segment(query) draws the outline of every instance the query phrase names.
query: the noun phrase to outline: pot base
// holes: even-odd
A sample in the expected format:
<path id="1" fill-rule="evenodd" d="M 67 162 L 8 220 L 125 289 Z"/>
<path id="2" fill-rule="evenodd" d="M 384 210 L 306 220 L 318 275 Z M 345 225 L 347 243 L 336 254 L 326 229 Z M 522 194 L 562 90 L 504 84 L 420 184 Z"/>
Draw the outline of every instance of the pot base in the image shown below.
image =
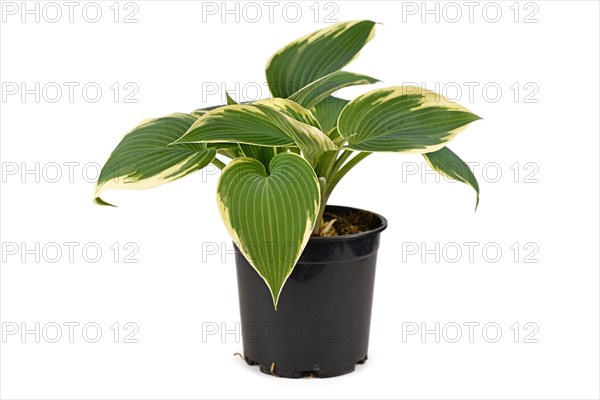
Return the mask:
<path id="1" fill-rule="evenodd" d="M 320 366 L 316 365 L 311 368 L 313 369 L 306 369 L 290 366 L 285 366 L 277 365 L 274 361 L 271 365 L 261 364 L 252 360 L 246 356 L 243 357 L 249 366 L 259 366 L 261 372 L 273 376 L 285 378 L 292 378 L 296 379 L 301 378 L 327 378 L 334 377 L 350 373 L 355 371 L 355 366 L 364 364 L 368 358 L 367 356 L 352 364 L 344 364 L 321 368 Z"/>

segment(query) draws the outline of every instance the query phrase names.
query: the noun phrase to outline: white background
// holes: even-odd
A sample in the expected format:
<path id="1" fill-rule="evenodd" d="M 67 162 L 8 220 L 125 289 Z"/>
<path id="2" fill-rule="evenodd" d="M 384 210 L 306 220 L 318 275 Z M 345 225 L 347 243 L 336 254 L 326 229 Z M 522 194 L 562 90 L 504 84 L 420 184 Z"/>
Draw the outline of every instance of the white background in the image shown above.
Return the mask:
<path id="1" fill-rule="evenodd" d="M 232 14 L 221 23 L 222 3 L 138 1 L 128 6 L 98 1 L 103 14 L 95 24 L 84 20 L 81 1 L 69 23 L 68 7 L 58 2 L 63 18 L 54 24 L 55 11 L 39 3 L 40 22 L 31 14 L 21 23 L 21 2 L 17 14 L 3 13 L 0 73 L 4 91 L 1 105 L 2 215 L 1 317 L 4 331 L 1 346 L 1 398 L 118 398 L 122 399 L 211 398 L 599 398 L 599 382 L 598 136 L 599 4 L 593 1 L 577 2 L 477 3 L 470 18 L 466 3 L 426 3 L 439 14 L 423 14 L 423 3 L 361 1 L 325 3 L 300 2 L 282 16 L 284 3 L 278 3 L 271 23 L 265 3 L 257 2 L 264 16 L 254 24 L 255 10 L 238 5 L 239 23 Z M 371 19 L 379 22 L 376 37 L 347 70 L 369 74 L 384 81 L 380 86 L 415 82 L 452 96 L 484 119 L 471 125 L 450 147 L 473 165 L 482 190 L 480 209 L 474 213 L 474 193 L 465 185 L 439 181 L 424 172 L 420 156 L 384 155 L 369 157 L 338 186 L 330 203 L 360 207 L 383 214 L 390 221 L 379 254 L 369 361 L 351 374 L 334 379 L 288 380 L 267 376 L 232 355 L 243 350 L 235 335 L 202 337 L 202 326 L 213 323 L 233 330 L 239 318 L 234 263 L 227 234 L 219 219 L 215 199 L 216 173 L 205 171 L 153 190 L 107 193 L 105 199 L 119 205 L 118 209 L 92 205 L 93 178 L 123 134 L 143 119 L 219 103 L 224 93 L 210 94 L 210 88 L 224 84 L 238 100 L 253 100 L 256 86 L 264 84 L 264 64 L 274 51 L 295 38 L 327 25 L 326 16 L 334 11 L 333 20 Z M 402 337 L 410 323 L 430 329 L 448 327 L 437 344 L 434 335 Z M 85 323 L 97 323 L 103 335 L 95 344 L 82 335 Z M 40 99 L 6 92 L 22 83 L 33 90 L 40 83 Z M 127 321 L 138 325 L 137 343 L 124 343 Z M 42 337 L 6 333 L 14 327 L 32 329 L 39 323 Z M 101 86 L 102 94 L 94 104 L 92 88 L 85 99 L 81 88 L 90 82 Z M 502 336 L 494 344 L 495 330 L 481 331 L 487 322 L 502 329 Z M 80 323 L 70 344 L 66 323 Z M 479 323 L 471 344 L 465 323 Z M 64 89 L 61 98 L 54 103 L 53 81 Z M 49 343 L 55 337 L 53 322 L 63 327 L 59 342 Z M 124 101 L 133 86 L 139 88 L 133 104 Z M 349 98 L 367 89 L 354 88 L 338 94 Z M 219 255 L 207 255 L 206 245 L 221 246 Z M 462 327 L 462 337 L 454 344 L 454 323 Z M 66 82 L 78 83 L 71 103 Z M 65 242 L 77 242 L 71 261 Z M 476 242 L 472 260 L 464 242 Z M 103 251 L 98 262 L 91 262 L 96 247 Z M 119 323 L 120 337 L 114 343 L 114 323 Z M 132 11 L 137 24 L 122 21 Z M 63 257 L 53 263 L 58 245 Z M 125 256 L 137 249 L 132 264 Z M 299 6 L 300 21 L 291 22 Z M 115 103 L 114 85 L 121 87 Z"/>

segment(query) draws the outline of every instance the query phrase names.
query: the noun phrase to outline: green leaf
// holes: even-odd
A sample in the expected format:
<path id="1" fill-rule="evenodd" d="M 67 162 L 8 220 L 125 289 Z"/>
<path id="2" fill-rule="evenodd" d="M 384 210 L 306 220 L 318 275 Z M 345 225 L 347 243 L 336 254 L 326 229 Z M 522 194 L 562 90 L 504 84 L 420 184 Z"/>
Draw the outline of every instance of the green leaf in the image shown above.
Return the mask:
<path id="1" fill-rule="evenodd" d="M 446 146 L 436 151 L 423 154 L 423 156 L 432 169 L 433 169 L 442 175 L 454 180 L 465 183 L 472 187 L 476 193 L 476 205 L 475 210 L 477 209 L 479 202 L 479 198 L 480 192 L 477 180 L 468 165 Z"/>
<path id="2" fill-rule="evenodd" d="M 372 152 L 404 152 L 425 153 L 434 151 L 443 147 L 470 123 L 480 118 L 463 107 L 434 92 L 417 87 L 407 86 L 399 86 L 382 89 L 377 89 L 362 95 L 349 103 L 342 111 L 338 120 L 338 129 L 340 134 L 347 139 L 347 149 Z"/>
<path id="3" fill-rule="evenodd" d="M 313 114 L 316 116 L 320 123 L 326 130 L 328 136 L 339 149 L 345 143 L 346 139 L 340 136 L 336 126 L 338 117 L 341 111 L 349 101 L 331 96 L 329 97 L 312 108 Z M 318 177 L 329 177 L 335 165 L 335 160 L 338 158 L 339 150 L 326 151 L 321 157 L 315 169 Z"/>
<path id="4" fill-rule="evenodd" d="M 239 148 L 244 156 L 246 156 L 258 159 L 267 169 L 270 162 L 276 153 L 276 148 L 270 147 L 257 146 L 246 144 L 233 144 Z M 228 94 L 230 93 L 226 92 L 227 105 L 232 105 L 239 104 Z"/>
<path id="5" fill-rule="evenodd" d="M 344 71 L 337 71 L 309 84 L 290 96 L 289 99 L 294 101 L 304 107 L 309 108 L 314 106 L 326 99 L 333 93 L 345 87 L 359 85 L 373 84 L 380 81 L 376 79 L 365 75 Z"/>
<path id="6" fill-rule="evenodd" d="M 318 128 L 299 121 L 265 104 L 254 104 L 252 105 L 230 105 L 213 110 L 200 117 L 176 143 L 225 142 L 233 142 L 261 146 L 280 147 L 298 146 L 309 161 L 314 164 L 323 152 L 337 148 L 335 144 L 322 132 Z"/>
<path id="7" fill-rule="evenodd" d="M 286 98 L 302 88 L 315 81 L 342 68 L 354 59 L 365 44 L 373 38 L 375 31 L 375 22 L 364 20 L 362 21 L 352 21 L 340 23 L 324 28 L 294 41 L 275 53 L 269 61 L 266 68 L 266 73 L 268 85 L 273 97 Z"/>
<path id="8" fill-rule="evenodd" d="M 216 142 L 207 144 L 207 148 L 213 148 L 217 150 L 217 154 L 220 154 L 233 159 L 241 156 L 241 151 L 238 145 L 234 143 L 218 143 Z M 194 117 L 198 118 L 204 115 L 210 111 L 223 106 L 222 104 L 218 106 L 212 106 L 201 109 L 197 109 L 191 112 Z M 235 101 L 226 93 L 227 98 L 228 102 L 233 101 L 235 105 Z"/>
<path id="9" fill-rule="evenodd" d="M 274 111 L 254 105 L 229 105 L 212 110 L 200 117 L 176 143 L 225 142 L 241 143 L 265 146 L 291 146 L 296 143 L 272 120 Z"/>
<path id="10" fill-rule="evenodd" d="M 202 116 L 208 112 L 210 110 L 204 109 L 197 109 L 193 111 L 190 114 L 195 117 L 198 118 Z"/>
<path id="11" fill-rule="evenodd" d="M 267 284 L 271 292 L 275 310 L 283 287 L 307 243 L 317 218 L 320 199 L 320 191 L 317 177 L 308 162 L 298 155 L 291 153 L 280 153 L 271 160 L 269 174 L 259 161 L 251 158 L 239 158 L 229 163 L 223 171 L 218 184 L 218 205 L 224 223 L 234 241 L 242 253 Z"/>
<path id="12" fill-rule="evenodd" d="M 332 96 L 331 96 L 314 106 L 311 110 L 321 125 L 323 131 L 329 133 L 333 128 L 337 126 L 337 122 L 339 115 L 342 110 L 350 101 Z"/>
<path id="13" fill-rule="evenodd" d="M 208 149 L 205 144 L 185 144 L 172 146 L 168 144 L 181 137 L 196 120 L 193 115 L 179 113 L 156 119 L 146 120 L 126 134 L 114 150 L 102 169 L 96 186 L 94 200 L 97 204 L 110 205 L 99 197 L 103 191 L 111 189 L 145 189 L 155 187 L 175 180 L 203 168 L 213 160 L 216 154 L 216 149 Z"/>
<path id="14" fill-rule="evenodd" d="M 254 158 L 260 161 L 268 170 L 270 162 L 276 154 L 276 147 L 270 147 L 256 146 L 245 144 L 239 144 L 239 148 L 240 148 L 244 156 Z"/>
<path id="15" fill-rule="evenodd" d="M 238 104 L 229 94 L 230 93 L 226 92 L 226 99 L 227 105 L 231 105 Z"/>
<path id="16" fill-rule="evenodd" d="M 241 149 L 237 144 L 233 143 L 206 143 L 207 147 L 210 149 L 216 149 L 217 153 L 232 159 L 240 157 L 243 155 Z"/>
<path id="17" fill-rule="evenodd" d="M 282 113 L 298 121 L 321 130 L 320 124 L 311 111 L 301 106 L 292 100 L 277 98 L 258 100 L 255 104 L 265 106 Z M 303 148 L 305 153 L 310 162 L 314 164 L 318 161 L 316 160 L 326 151 L 322 149 L 328 149 L 332 148 L 331 144 L 318 133 L 316 142 L 320 139 L 326 142 L 323 146 L 323 148 L 313 153 L 313 150 L 307 150 L 307 146 L 312 146 L 308 142 Z M 261 160 L 267 169 L 268 170 L 269 166 L 268 162 L 272 158 L 274 154 L 269 154 L 265 155 L 264 152 L 259 157 L 253 156 Z M 293 137 L 297 137 L 296 144 L 306 140 L 306 138 L 302 135 Z M 295 148 L 290 148 L 293 152 Z M 316 143 L 318 148 L 318 143 Z"/>
<path id="18" fill-rule="evenodd" d="M 293 101 L 288 99 L 276 98 L 265 99 L 255 102 L 254 104 L 265 106 L 282 113 L 296 120 L 308 125 L 321 129 L 319 122 L 312 112 Z"/>

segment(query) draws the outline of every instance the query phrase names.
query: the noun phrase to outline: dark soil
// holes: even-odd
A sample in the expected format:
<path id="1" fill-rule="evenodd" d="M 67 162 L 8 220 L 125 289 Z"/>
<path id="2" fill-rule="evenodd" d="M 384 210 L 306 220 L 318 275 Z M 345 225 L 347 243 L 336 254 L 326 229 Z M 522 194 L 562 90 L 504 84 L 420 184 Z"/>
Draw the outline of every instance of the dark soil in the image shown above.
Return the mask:
<path id="1" fill-rule="evenodd" d="M 374 215 L 371 213 L 363 211 L 354 212 L 344 216 L 342 216 L 326 211 L 323 217 L 325 223 L 335 219 L 336 220 L 333 224 L 332 229 L 326 236 L 339 236 L 359 233 L 373 229 L 373 223 Z"/>

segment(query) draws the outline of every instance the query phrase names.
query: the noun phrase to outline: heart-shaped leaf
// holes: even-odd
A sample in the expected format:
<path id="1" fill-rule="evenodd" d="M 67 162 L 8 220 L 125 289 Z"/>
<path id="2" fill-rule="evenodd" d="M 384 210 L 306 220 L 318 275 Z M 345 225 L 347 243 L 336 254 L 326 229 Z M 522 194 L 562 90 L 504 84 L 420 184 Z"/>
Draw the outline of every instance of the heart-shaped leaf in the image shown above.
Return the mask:
<path id="1" fill-rule="evenodd" d="M 234 241 L 244 256 L 265 281 L 271 292 L 275 308 L 285 282 L 291 273 L 309 239 L 318 214 L 320 198 L 320 190 L 318 180 L 314 171 L 308 162 L 295 153 L 280 153 L 271 160 L 268 173 L 262 163 L 255 159 L 245 157 L 236 159 L 229 163 L 223 171 L 218 184 L 217 195 L 220 213 L 225 225 Z"/>

